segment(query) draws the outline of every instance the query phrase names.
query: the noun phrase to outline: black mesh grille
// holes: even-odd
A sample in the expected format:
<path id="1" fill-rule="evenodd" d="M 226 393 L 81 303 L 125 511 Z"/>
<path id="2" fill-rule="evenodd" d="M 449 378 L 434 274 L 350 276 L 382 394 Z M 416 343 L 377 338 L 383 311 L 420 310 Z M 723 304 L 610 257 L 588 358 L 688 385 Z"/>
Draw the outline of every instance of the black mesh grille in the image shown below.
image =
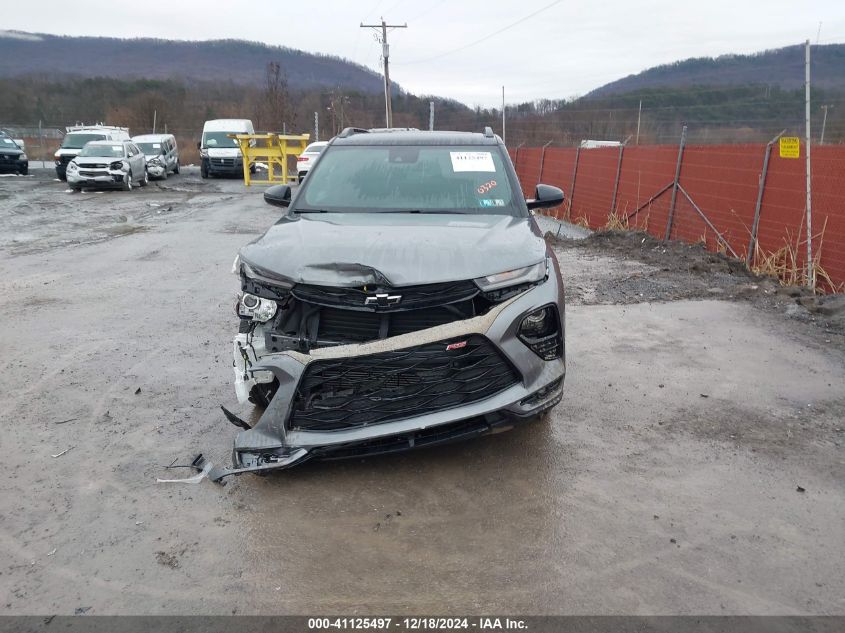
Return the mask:
<path id="1" fill-rule="evenodd" d="M 480 335 L 470 335 L 462 338 L 359 357 L 315 361 L 309 364 L 298 386 L 289 423 L 290 428 L 314 430 L 332 430 L 377 424 L 452 408 L 485 399 L 502 391 L 519 381 L 517 373 L 486 338 Z"/>
<path id="2" fill-rule="evenodd" d="M 451 282 L 394 288 L 368 287 L 366 291 L 362 288 L 339 288 L 298 284 L 293 288 L 292 293 L 297 299 L 318 305 L 365 311 L 403 311 L 444 305 L 469 300 L 479 292 L 477 286 L 471 281 Z M 379 305 L 375 298 L 377 294 L 401 297 L 397 302 L 383 305 Z M 370 305 L 366 303 L 368 298 L 372 299 Z"/>

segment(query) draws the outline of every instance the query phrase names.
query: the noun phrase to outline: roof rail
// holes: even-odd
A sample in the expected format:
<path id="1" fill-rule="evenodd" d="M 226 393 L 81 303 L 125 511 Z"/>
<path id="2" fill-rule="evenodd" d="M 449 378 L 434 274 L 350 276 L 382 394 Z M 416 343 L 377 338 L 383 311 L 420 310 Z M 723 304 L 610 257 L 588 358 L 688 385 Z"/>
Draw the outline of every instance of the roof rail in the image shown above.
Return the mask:
<path id="1" fill-rule="evenodd" d="M 369 130 L 361 128 L 347 127 L 342 130 L 337 136 L 340 138 L 346 138 L 353 135 L 363 133 L 369 133 Z"/>
<path id="2" fill-rule="evenodd" d="M 484 136 L 489 138 L 493 138 L 494 134 L 492 128 L 489 126 L 485 126 L 484 131 Z"/>

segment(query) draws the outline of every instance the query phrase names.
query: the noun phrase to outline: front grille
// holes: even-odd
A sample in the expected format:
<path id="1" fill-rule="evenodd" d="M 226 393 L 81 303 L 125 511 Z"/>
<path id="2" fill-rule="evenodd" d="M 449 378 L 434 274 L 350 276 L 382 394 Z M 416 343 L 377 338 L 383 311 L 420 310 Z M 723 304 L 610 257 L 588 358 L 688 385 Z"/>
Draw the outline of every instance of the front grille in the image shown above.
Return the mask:
<path id="1" fill-rule="evenodd" d="M 300 351 L 307 352 L 313 345 L 318 346 L 366 342 L 418 331 L 475 316 L 472 301 L 431 308 L 398 312 L 369 312 L 327 307 L 308 306 L 314 316 L 304 318 L 307 335 L 301 337 L 303 318 L 301 307 L 308 304 L 301 304 L 290 311 L 281 311 L 282 324 L 276 330 L 268 330 L 265 334 L 265 343 L 268 351 L 279 352 L 291 348 L 291 341 L 295 340 Z M 305 347 L 300 346 L 300 339 Z"/>
<path id="2" fill-rule="evenodd" d="M 104 163 L 91 163 L 89 164 L 81 164 L 78 166 L 82 169 L 106 169 L 108 165 Z"/>
<path id="3" fill-rule="evenodd" d="M 378 424 L 453 408 L 488 398 L 515 384 L 519 378 L 514 368 L 485 337 L 477 334 L 460 338 L 358 357 L 314 361 L 308 365 L 298 385 L 289 422 L 291 428 L 309 430 L 334 430 Z M 456 345 L 455 349 L 447 350 L 448 345 Z"/>
<path id="4" fill-rule="evenodd" d="M 341 288 L 299 284 L 293 287 L 292 293 L 297 299 L 318 305 L 365 311 L 392 311 L 411 310 L 445 305 L 469 300 L 479 293 L 478 288 L 471 280 L 401 287 L 386 287 L 370 286 L 355 288 Z M 379 294 L 400 298 L 381 306 L 376 299 Z M 372 302 L 367 303 L 368 297 Z"/>
<path id="5" fill-rule="evenodd" d="M 95 177 L 105 175 L 107 175 L 103 172 L 83 171 L 79 171 L 79 175 L 85 177 Z"/>
<path id="6" fill-rule="evenodd" d="M 235 158 L 211 158 L 211 164 L 218 166 L 222 166 L 233 167 L 235 164 Z"/>

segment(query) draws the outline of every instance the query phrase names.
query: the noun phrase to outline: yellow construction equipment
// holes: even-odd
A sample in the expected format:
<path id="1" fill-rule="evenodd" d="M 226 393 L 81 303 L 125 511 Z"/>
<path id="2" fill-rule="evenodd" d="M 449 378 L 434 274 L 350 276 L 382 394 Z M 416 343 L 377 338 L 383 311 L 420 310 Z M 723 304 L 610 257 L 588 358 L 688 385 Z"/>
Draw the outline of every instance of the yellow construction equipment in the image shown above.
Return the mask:
<path id="1" fill-rule="evenodd" d="M 254 181 L 258 182 L 281 183 L 285 184 L 295 181 L 298 175 L 295 168 L 292 174 L 288 176 L 288 157 L 298 157 L 306 148 L 310 138 L 310 134 L 290 135 L 265 133 L 267 134 L 233 134 L 227 135 L 238 142 L 243 158 L 244 182 L 248 187 Z M 249 168 L 257 162 L 265 163 L 267 167 L 267 179 L 255 179 Z"/>

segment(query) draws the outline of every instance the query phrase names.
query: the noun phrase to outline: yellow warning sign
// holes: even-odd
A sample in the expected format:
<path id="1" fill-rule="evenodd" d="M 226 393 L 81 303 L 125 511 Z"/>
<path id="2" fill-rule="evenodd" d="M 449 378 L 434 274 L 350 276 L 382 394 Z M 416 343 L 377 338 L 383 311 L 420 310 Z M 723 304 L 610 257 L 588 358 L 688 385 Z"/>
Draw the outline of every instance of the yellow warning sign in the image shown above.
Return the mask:
<path id="1" fill-rule="evenodd" d="M 779 154 L 781 158 L 800 158 L 800 141 L 799 137 L 782 137 L 779 141 Z"/>

